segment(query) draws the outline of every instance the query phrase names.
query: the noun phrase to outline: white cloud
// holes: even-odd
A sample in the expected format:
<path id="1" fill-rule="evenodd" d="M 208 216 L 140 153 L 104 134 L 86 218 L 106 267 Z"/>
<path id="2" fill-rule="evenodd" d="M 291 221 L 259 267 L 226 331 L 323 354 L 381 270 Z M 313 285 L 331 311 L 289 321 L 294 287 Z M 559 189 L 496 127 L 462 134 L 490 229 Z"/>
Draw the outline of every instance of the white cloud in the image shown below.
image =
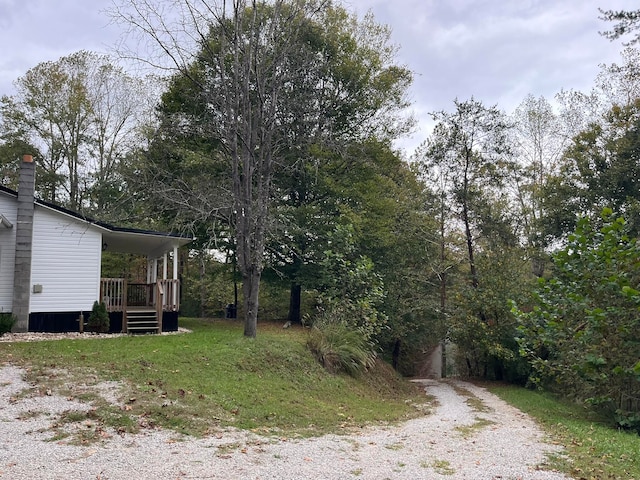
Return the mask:
<path id="1" fill-rule="evenodd" d="M 529 93 L 550 98 L 562 88 L 582 90 L 590 88 L 601 64 L 616 61 L 623 45 L 610 42 L 599 35 L 597 31 L 611 28 L 598 19 L 598 6 L 615 9 L 632 8 L 627 0 L 503 0 L 347 0 L 346 5 L 361 15 L 371 9 L 379 22 L 389 24 L 393 31 L 392 40 L 401 46 L 399 60 L 417 73 L 411 96 L 415 102 L 414 109 L 422 127 L 407 144 L 418 144 L 427 136 L 430 126 L 428 112 L 451 108 L 455 97 L 463 100 L 473 96 L 487 104 L 497 103 L 502 109 L 511 110 Z M 81 49 L 104 52 L 118 40 L 119 33 L 102 11 L 111 6 L 111 0 L 0 0 L 0 95 L 12 92 L 11 82 L 41 61 L 53 60 Z"/>

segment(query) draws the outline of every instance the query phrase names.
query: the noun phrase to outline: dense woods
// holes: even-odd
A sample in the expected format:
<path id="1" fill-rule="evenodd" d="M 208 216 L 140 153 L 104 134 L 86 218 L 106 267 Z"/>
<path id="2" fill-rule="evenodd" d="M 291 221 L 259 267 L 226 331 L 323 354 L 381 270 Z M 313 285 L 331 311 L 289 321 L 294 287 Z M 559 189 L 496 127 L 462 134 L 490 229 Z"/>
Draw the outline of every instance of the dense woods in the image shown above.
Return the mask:
<path id="1" fill-rule="evenodd" d="M 368 15 L 360 19 L 338 4 L 322 0 L 235 1 L 217 9 L 200 0 L 188 0 L 174 23 L 165 21 L 162 1 L 122 0 L 110 15 L 144 43 L 148 57 L 135 51 L 136 60 L 163 67 L 161 75 L 139 79 L 122 70 L 115 59 L 84 51 L 35 66 L 15 82 L 17 94 L 0 98 L 0 178 L 4 186 L 15 188 L 18 159 L 27 150 L 33 153 L 38 165 L 37 190 L 42 198 L 117 224 L 190 233 L 198 238 L 183 255 L 184 315 L 222 316 L 226 304 L 237 304 L 248 338 L 259 334 L 259 320 L 311 326 L 309 346 L 327 367 L 356 374 L 381 355 L 406 375 L 416 374 L 433 346 L 446 346 L 446 373 L 541 386 L 599 406 L 625 427 L 640 427 L 639 250 L 635 239 L 640 229 L 640 54 L 627 46 L 620 65 L 604 65 L 590 92 L 562 91 L 553 99 L 528 95 L 512 113 L 478 99 L 452 100 L 450 110 L 432 113 L 435 126 L 427 139 L 410 157 L 393 146 L 412 126 L 407 95 L 412 79 L 410 67 L 399 64 L 389 29 Z M 106 257 L 103 269 L 138 269 L 136 262 Z M 632 28 L 637 19 L 602 12 Z"/>

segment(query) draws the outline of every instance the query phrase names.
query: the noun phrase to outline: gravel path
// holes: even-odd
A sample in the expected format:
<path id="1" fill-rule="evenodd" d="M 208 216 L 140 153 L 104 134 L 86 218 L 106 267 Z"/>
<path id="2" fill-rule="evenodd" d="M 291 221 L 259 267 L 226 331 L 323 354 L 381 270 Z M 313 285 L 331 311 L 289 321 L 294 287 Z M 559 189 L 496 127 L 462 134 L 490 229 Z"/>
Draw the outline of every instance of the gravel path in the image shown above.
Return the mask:
<path id="1" fill-rule="evenodd" d="M 22 380 L 22 370 L 12 366 L 0 367 L 0 478 L 39 480 L 195 479 L 290 480 L 310 479 L 325 480 L 359 479 L 376 480 L 391 479 L 556 480 L 569 478 L 555 472 L 536 469 L 548 453 L 557 452 L 558 448 L 545 443 L 543 435 L 530 418 L 481 388 L 462 382 L 421 381 L 427 393 L 437 398 L 438 404 L 431 415 L 396 426 L 366 429 L 346 436 L 331 435 L 303 440 L 277 439 L 231 430 L 203 439 L 178 438 L 173 432 L 154 430 L 135 435 L 106 435 L 102 443 L 86 447 L 74 446 L 61 441 L 50 441 L 52 434 L 48 429 L 59 413 L 70 410 L 86 410 L 90 406 L 53 395 L 18 395 L 31 387 Z M 481 401 L 485 408 L 472 408 L 466 403 L 470 395 Z"/>

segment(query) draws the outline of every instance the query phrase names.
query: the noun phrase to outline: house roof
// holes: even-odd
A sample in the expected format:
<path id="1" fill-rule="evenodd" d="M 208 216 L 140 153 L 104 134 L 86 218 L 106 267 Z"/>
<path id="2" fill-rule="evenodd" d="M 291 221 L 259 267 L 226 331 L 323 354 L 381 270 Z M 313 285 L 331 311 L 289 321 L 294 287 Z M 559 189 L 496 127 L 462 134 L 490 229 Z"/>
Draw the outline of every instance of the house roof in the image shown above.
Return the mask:
<path id="1" fill-rule="evenodd" d="M 82 214 L 43 200 L 35 199 L 35 205 L 57 212 L 62 215 L 69 216 L 93 226 L 101 231 L 103 242 L 103 250 L 121 253 L 130 253 L 148 256 L 152 258 L 160 256 L 176 247 L 180 247 L 193 241 L 193 237 L 175 233 L 170 233 L 114 226 L 88 217 Z M 6 187 L 0 186 L 0 191 L 17 198 L 17 192 Z"/>

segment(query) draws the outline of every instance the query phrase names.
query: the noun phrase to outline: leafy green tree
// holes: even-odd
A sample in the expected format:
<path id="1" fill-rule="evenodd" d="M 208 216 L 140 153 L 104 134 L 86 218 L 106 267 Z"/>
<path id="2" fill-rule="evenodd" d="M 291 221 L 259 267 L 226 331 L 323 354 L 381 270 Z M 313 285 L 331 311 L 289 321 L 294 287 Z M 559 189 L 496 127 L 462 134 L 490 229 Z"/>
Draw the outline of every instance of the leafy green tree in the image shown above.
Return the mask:
<path id="1" fill-rule="evenodd" d="M 352 374 L 362 371 L 372 365 L 377 353 L 376 344 L 376 337 L 385 326 L 387 319 L 380 309 L 384 296 L 384 287 L 381 277 L 375 273 L 373 262 L 368 258 L 356 253 L 352 228 L 337 226 L 331 236 L 331 248 L 325 251 L 319 266 L 320 277 L 317 281 L 318 294 L 316 300 L 316 312 L 308 317 L 315 330 L 310 339 L 309 346 L 323 364 L 331 370 L 343 369 Z"/>
<path id="2" fill-rule="evenodd" d="M 185 264 L 183 275 L 183 296 L 181 302 L 181 312 L 187 316 L 195 316 L 203 318 L 224 316 L 226 307 L 234 297 L 234 285 L 233 270 L 228 263 L 228 258 L 223 261 L 213 256 L 209 250 L 203 249 L 194 249 Z"/>
<path id="3" fill-rule="evenodd" d="M 529 276 L 523 268 L 526 256 L 521 249 L 516 213 L 506 186 L 516 167 L 509 133 L 512 126 L 496 107 L 488 108 L 472 98 L 466 102 L 455 102 L 456 109 L 453 113 L 437 112 L 434 117 L 439 121 L 432 136 L 421 149 L 423 176 L 439 200 L 440 244 L 441 295 L 440 307 L 448 332 L 448 338 L 456 344 L 460 353 L 458 363 L 470 375 L 489 377 L 504 377 L 511 366 L 516 348 L 512 340 L 516 325 L 507 303 L 508 298 L 520 298 L 520 288 L 527 286 Z M 462 239 L 459 244 L 453 243 L 456 239 Z"/>
<path id="4" fill-rule="evenodd" d="M 425 158 L 425 170 L 442 171 L 438 178 L 445 178 L 449 183 L 443 191 L 448 197 L 448 201 L 456 207 L 456 214 L 462 224 L 464 234 L 470 281 L 473 287 L 477 287 L 479 280 L 475 262 L 476 248 L 475 240 L 483 227 L 480 218 L 483 214 L 489 214 L 486 194 L 499 193 L 511 163 L 507 133 L 510 127 L 504 114 L 495 107 L 487 107 L 473 99 L 465 102 L 454 101 L 456 109 L 453 113 L 445 112 L 434 112 L 434 119 L 438 122 L 428 143 Z"/>
<path id="5" fill-rule="evenodd" d="M 557 98 L 560 104 L 559 120 L 561 125 L 558 129 L 568 140 L 555 172 L 550 175 L 541 190 L 541 212 L 540 233 L 547 245 L 563 238 L 575 229 L 577 219 L 582 215 L 598 216 L 603 207 L 610 207 L 627 215 L 629 222 L 633 222 L 636 207 L 635 164 L 629 158 L 633 156 L 635 133 L 640 92 L 640 82 L 637 73 L 640 66 L 640 54 L 637 49 L 627 48 L 622 53 L 623 61 L 619 64 L 603 65 L 596 79 L 594 88 L 587 94 L 579 92 L 562 92 Z"/>
<path id="6" fill-rule="evenodd" d="M 394 364 L 408 372 L 412 364 L 412 352 L 422 351 L 426 344 L 435 345 L 443 336 L 434 321 L 435 313 L 431 299 L 433 288 L 431 273 L 431 263 L 436 255 L 435 243 L 427 240 L 434 230 L 430 217 L 425 211 L 424 187 L 418 180 L 416 174 L 386 143 L 372 139 L 366 142 L 352 144 L 339 153 L 323 152 L 325 156 L 310 173 L 312 184 L 306 204 L 292 208 L 288 201 L 278 205 L 279 235 L 274 235 L 268 257 L 270 267 L 289 278 L 295 271 L 295 280 L 305 295 L 307 308 L 322 288 L 325 278 L 322 274 L 324 254 L 327 250 L 341 253 L 333 237 L 336 226 L 349 229 L 352 233 L 353 250 L 372 261 L 375 273 L 381 277 L 387 294 L 379 308 L 388 318 L 387 326 L 375 338 L 390 357 L 395 356 Z M 289 256 L 295 247 L 300 261 L 298 270 Z"/>
<path id="7" fill-rule="evenodd" d="M 423 185 L 419 185 L 420 190 L 416 191 L 405 183 L 402 190 L 389 190 L 396 194 L 398 199 L 390 219 L 386 222 L 389 241 L 381 248 L 376 250 L 376 266 L 383 278 L 387 294 L 384 303 L 384 311 L 389 318 L 388 327 L 380 334 L 380 343 L 393 366 L 403 374 L 415 375 L 422 366 L 424 359 L 424 352 L 445 341 L 447 334 L 447 292 L 455 265 L 450 262 L 448 248 L 442 249 L 439 227 L 433 211 L 432 197 Z"/>
<path id="8" fill-rule="evenodd" d="M 289 198 L 298 194 L 283 190 L 286 201 L 277 204 L 278 220 L 281 224 L 280 230 L 275 232 L 270 250 L 270 263 L 272 267 L 294 277 L 300 285 L 310 285 L 316 275 L 316 270 L 323 253 L 328 247 L 331 236 L 336 224 L 354 227 L 354 241 L 359 251 L 373 259 L 378 266 L 384 260 L 387 247 L 397 242 L 396 222 L 401 210 L 418 207 L 407 204 L 417 185 L 414 175 L 403 161 L 385 143 L 372 139 L 362 143 L 353 143 L 340 152 L 323 151 L 323 158 L 318 160 L 313 171 L 308 171 L 309 180 L 304 202 L 293 205 Z M 299 264 L 298 269 L 295 264 L 296 258 Z"/>
<path id="9" fill-rule="evenodd" d="M 580 220 L 574 233 L 569 236 L 567 245 L 554 255 L 554 276 L 548 280 L 541 279 L 534 296 L 532 306 L 514 310 L 520 324 L 519 342 L 522 354 L 531 364 L 533 371 L 530 380 L 536 385 L 550 389 L 579 400 L 591 402 L 607 409 L 622 425 L 639 427 L 637 407 L 635 412 L 629 408 L 628 400 L 639 397 L 640 391 L 640 344 L 637 338 L 639 323 L 640 293 L 637 289 L 640 282 L 640 247 L 635 236 L 630 236 L 625 220 L 604 209 L 601 226 L 585 217 Z"/>
<path id="10" fill-rule="evenodd" d="M 317 300 L 317 307 L 320 317 L 330 322 L 343 323 L 360 332 L 365 340 L 373 342 L 386 323 L 386 316 L 379 310 L 385 293 L 381 277 L 375 272 L 373 262 L 368 258 L 357 253 L 351 228 L 338 226 L 333 232 L 331 244 L 332 248 L 324 252 L 320 267 L 320 277 L 317 282 L 319 293 Z"/>
<path id="11" fill-rule="evenodd" d="M 531 272 L 524 251 L 518 247 L 501 247 L 493 250 L 483 249 L 477 258 L 479 275 L 481 280 L 477 288 L 472 288 L 458 277 L 450 289 L 449 320 L 449 338 L 457 345 L 456 356 L 452 359 L 461 373 L 473 377 L 500 380 L 524 384 L 528 374 L 527 364 L 518 356 L 519 348 L 515 340 L 518 332 L 518 324 L 510 308 L 510 301 L 524 301 L 527 293 L 533 285 Z"/>
<path id="12" fill-rule="evenodd" d="M 42 157 L 37 148 L 18 138 L 12 138 L 6 135 L 3 139 L 0 134 L 0 139 L 4 140 L 0 144 L 0 184 L 17 191 L 18 187 L 19 170 L 22 157 L 26 154 L 31 154 L 36 160 Z"/>
<path id="13" fill-rule="evenodd" d="M 328 6 L 306 35 L 322 68 L 307 71 L 306 87 L 290 91 L 288 101 L 293 105 L 304 105 L 304 112 L 298 113 L 293 135 L 297 142 L 291 150 L 283 167 L 274 176 L 276 229 L 269 235 L 268 264 L 291 281 L 289 321 L 299 323 L 302 317 L 301 300 L 303 288 L 313 277 L 337 215 L 345 215 L 351 219 L 347 211 L 353 212 L 352 205 L 369 205 L 382 190 L 372 177 L 381 178 L 385 175 L 384 168 L 389 168 L 389 142 L 406 131 L 412 120 L 401 113 L 407 105 L 406 90 L 411 82 L 411 73 L 405 68 L 396 64 L 396 47 L 390 43 L 390 29 L 376 23 L 370 14 L 360 20 L 340 6 Z M 369 188 L 369 199 L 361 198 L 362 188 Z M 391 169 L 402 168 L 395 165 Z"/>
<path id="14" fill-rule="evenodd" d="M 629 215 L 631 227 L 637 231 L 640 227 L 634 219 L 633 213 L 640 210 L 640 173 L 637 161 L 637 155 L 640 148 L 640 135 L 637 115 L 640 110 L 640 100 L 626 107 L 613 107 L 601 124 L 593 124 L 578 135 L 568 147 L 564 154 L 562 167 L 556 176 L 552 177 L 546 189 L 544 201 L 546 229 L 548 234 L 557 238 L 565 236 L 575 228 L 577 219 L 581 216 L 597 217 L 602 208 L 609 208 Z"/>
<path id="15" fill-rule="evenodd" d="M 38 190 L 41 196 L 49 201 L 62 203 L 73 209 L 104 209 L 106 200 L 117 190 L 119 179 L 118 164 L 139 138 L 137 129 L 144 109 L 150 107 L 144 99 L 149 97 L 144 82 L 129 77 L 108 57 L 85 51 L 81 51 L 52 62 L 44 62 L 31 69 L 15 82 L 17 93 L 13 96 L 3 96 L 0 100 L 1 135 L 5 138 L 15 139 L 38 147 Z"/>
<path id="16" fill-rule="evenodd" d="M 407 374 L 420 366 L 416 362 L 422 357 L 421 352 L 439 343 L 445 336 L 438 308 L 440 263 L 438 244 L 438 230 L 430 206 L 432 198 L 414 169 L 383 145 L 372 143 L 365 151 L 370 159 L 368 163 L 348 174 L 339 175 L 342 195 L 346 200 L 342 208 L 342 216 L 347 217 L 355 229 L 359 251 L 374 261 L 375 270 L 383 279 L 386 294 L 382 308 L 388 319 L 387 326 L 378 337 L 379 343 L 394 366 Z"/>

